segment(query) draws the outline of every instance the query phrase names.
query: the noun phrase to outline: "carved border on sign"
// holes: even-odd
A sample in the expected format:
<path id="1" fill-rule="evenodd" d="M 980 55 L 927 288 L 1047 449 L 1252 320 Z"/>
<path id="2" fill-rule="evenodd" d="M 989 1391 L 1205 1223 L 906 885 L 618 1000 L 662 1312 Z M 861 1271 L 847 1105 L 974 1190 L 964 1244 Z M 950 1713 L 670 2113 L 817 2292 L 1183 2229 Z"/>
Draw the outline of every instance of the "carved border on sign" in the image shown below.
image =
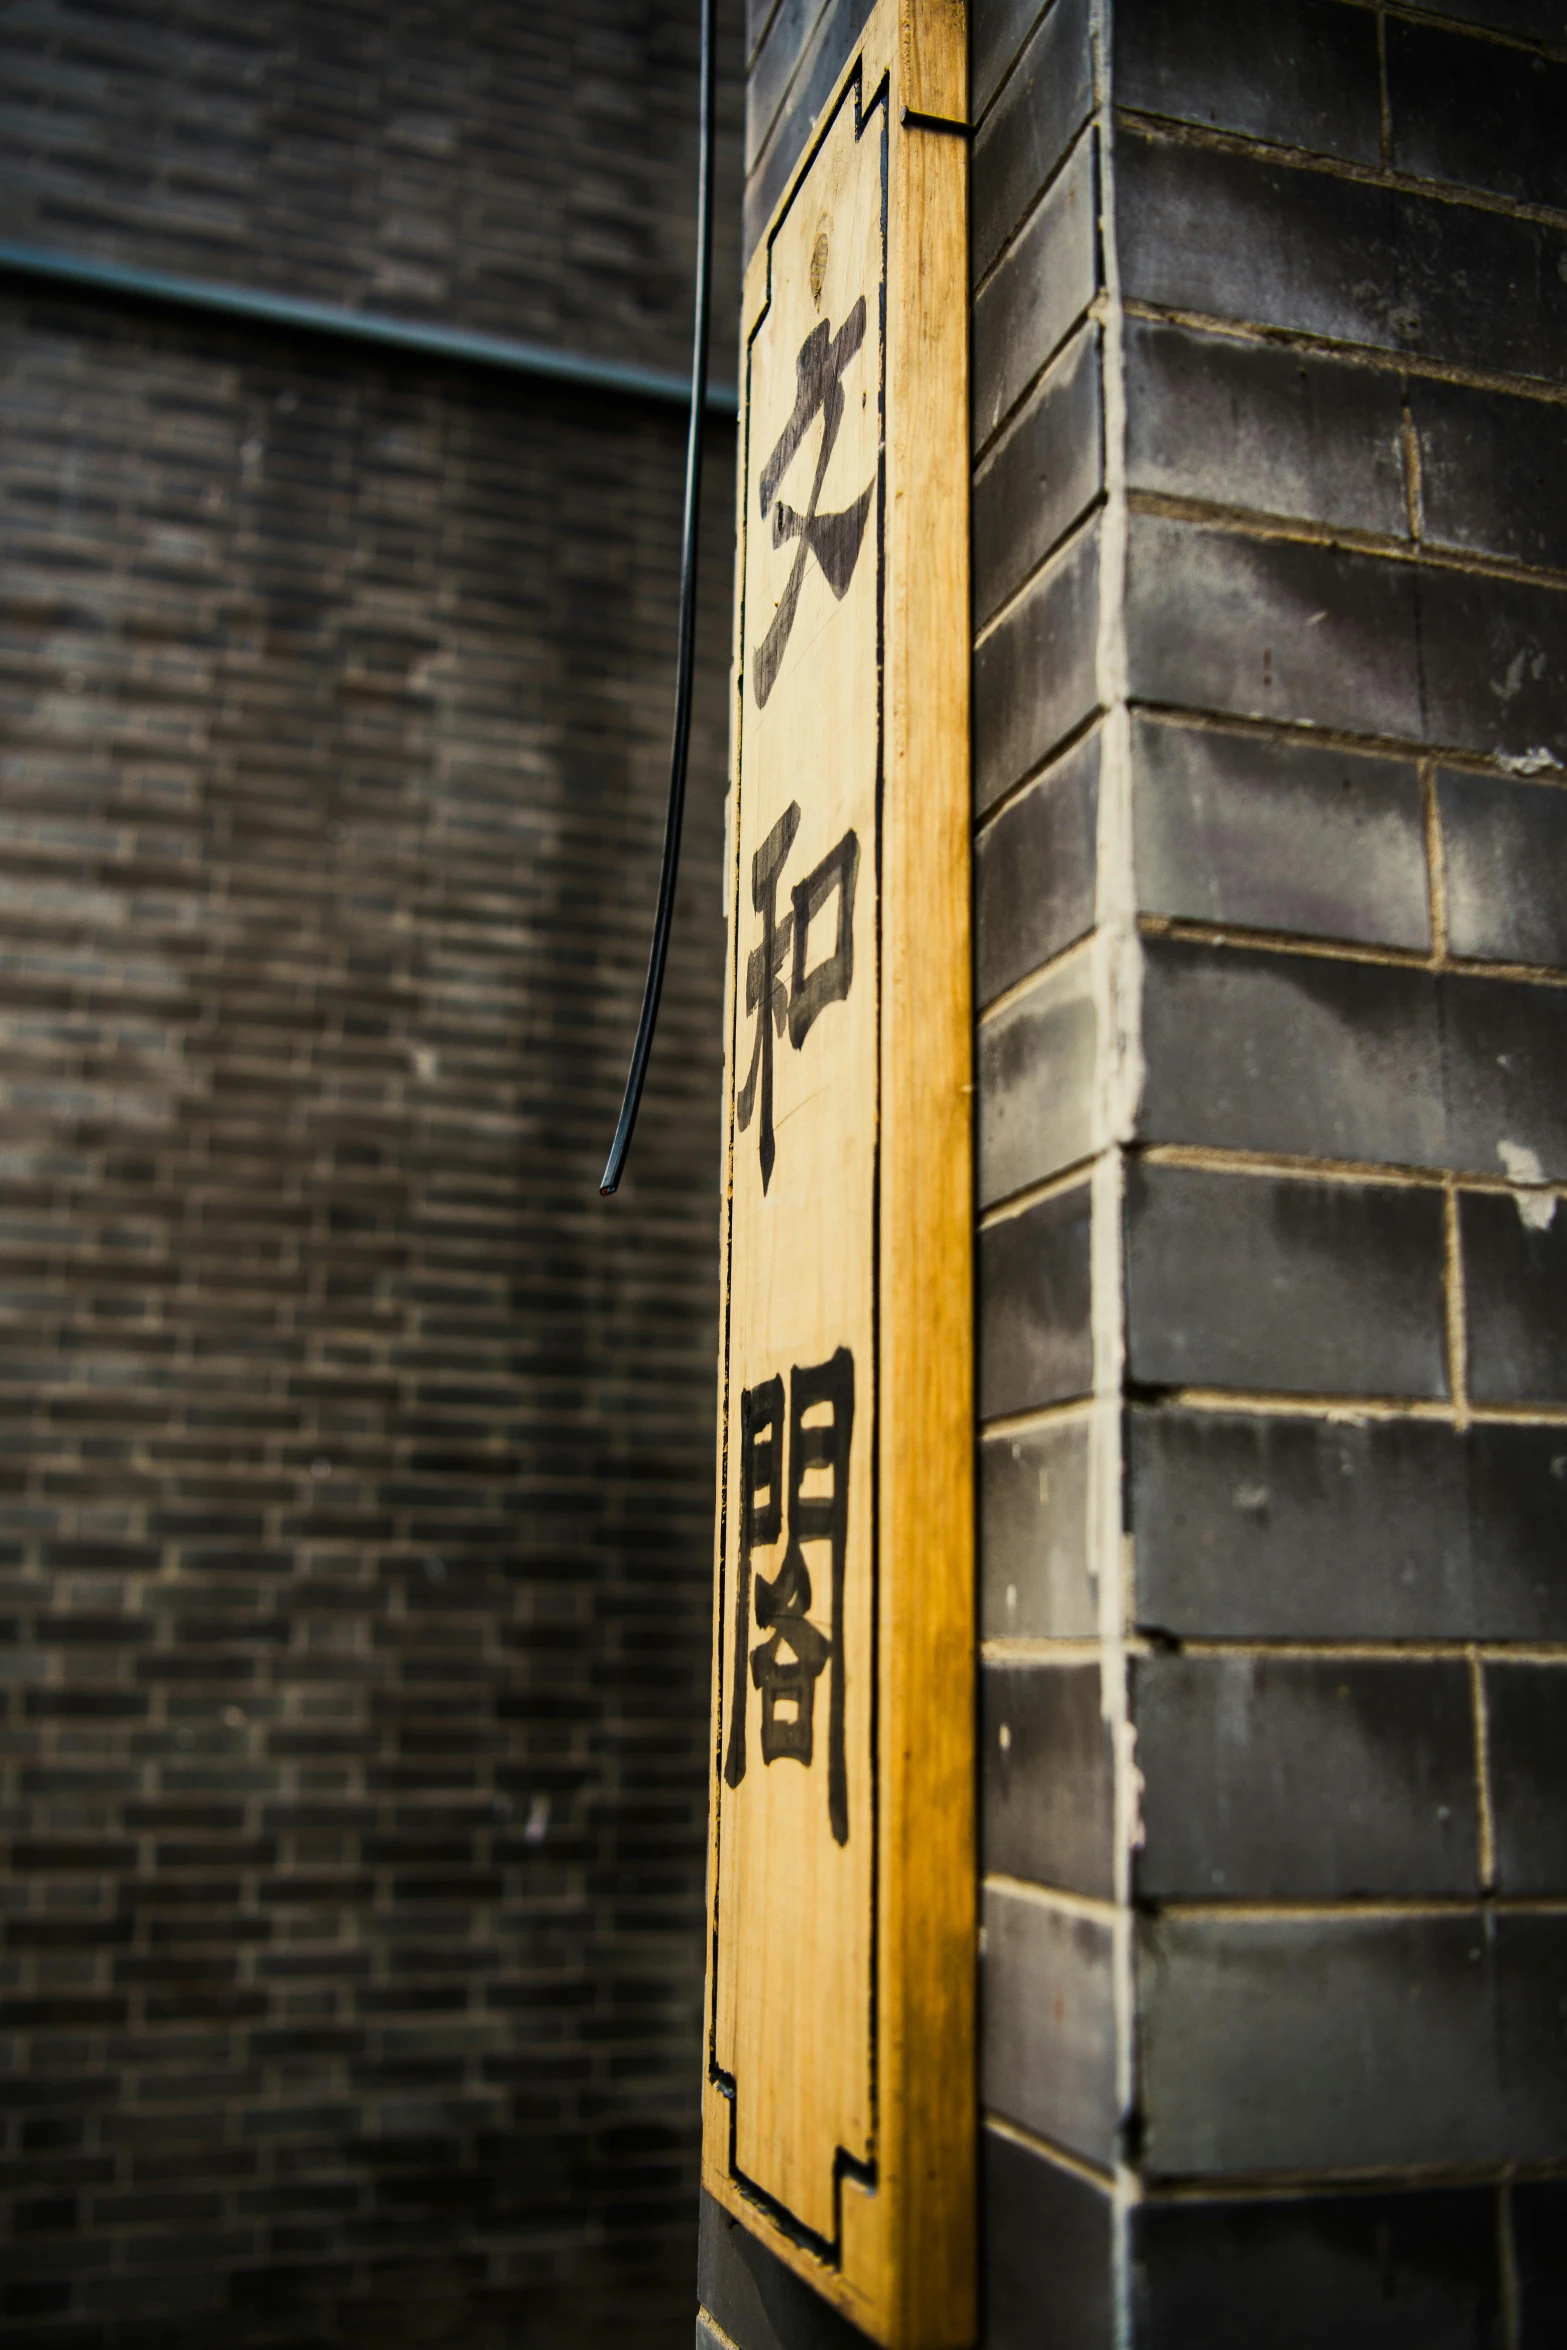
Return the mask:
<path id="1" fill-rule="evenodd" d="M 767 294 L 746 342 L 741 479 L 745 487 L 738 549 L 741 663 L 746 659 L 745 607 L 750 503 L 751 372 L 753 347 L 772 309 L 772 249 L 822 150 L 852 97 L 856 145 L 876 117 L 880 118 L 880 214 L 878 436 L 875 515 L 876 611 L 875 843 L 872 864 L 875 953 L 876 1124 L 872 1192 L 872 1398 L 870 1443 L 870 1519 L 871 1631 L 868 1758 L 872 1842 L 867 2010 L 870 2125 L 868 2156 L 860 2158 L 838 2145 L 833 2162 L 834 2232 L 829 2241 L 741 2170 L 737 2157 L 739 2083 L 717 2062 L 719 1901 L 723 1837 L 725 1645 L 720 1637 L 716 1662 L 713 1867 L 709 1890 L 711 1942 L 707 2075 L 729 2104 L 728 2172 L 736 2187 L 784 2234 L 833 2269 L 841 2267 L 843 2179 L 874 2189 L 877 2182 L 880 1913 L 880 1446 L 881 1318 L 882 864 L 885 761 L 885 556 L 887 297 L 890 85 L 885 73 L 867 105 L 862 103 L 863 60 L 857 58 L 836 104 L 821 125 L 768 236 Z M 735 1080 L 741 997 L 739 898 L 734 897 L 731 959 L 725 1151 L 726 1157 L 721 1423 L 724 1433 L 719 1469 L 718 1622 L 723 1625 L 728 1597 L 731 1337 L 733 1302 Z M 743 781 L 744 669 L 738 682 L 731 837 L 738 849 Z"/>

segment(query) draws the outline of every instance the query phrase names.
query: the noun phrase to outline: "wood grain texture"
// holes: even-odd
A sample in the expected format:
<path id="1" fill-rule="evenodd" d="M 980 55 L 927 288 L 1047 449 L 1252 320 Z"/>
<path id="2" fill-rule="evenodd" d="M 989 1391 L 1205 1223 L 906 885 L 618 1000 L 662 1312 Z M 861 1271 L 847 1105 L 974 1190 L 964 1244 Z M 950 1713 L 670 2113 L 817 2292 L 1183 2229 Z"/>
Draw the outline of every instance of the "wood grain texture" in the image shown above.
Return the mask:
<path id="1" fill-rule="evenodd" d="M 966 141 L 904 118 L 966 116 L 964 15 L 956 6 L 882 0 L 760 245 L 744 290 L 726 1099 L 725 1238 L 704 2177 L 710 2191 L 867 2333 L 897 2350 L 961 2350 L 974 2336 L 972 1283 L 970 1239 Z"/>

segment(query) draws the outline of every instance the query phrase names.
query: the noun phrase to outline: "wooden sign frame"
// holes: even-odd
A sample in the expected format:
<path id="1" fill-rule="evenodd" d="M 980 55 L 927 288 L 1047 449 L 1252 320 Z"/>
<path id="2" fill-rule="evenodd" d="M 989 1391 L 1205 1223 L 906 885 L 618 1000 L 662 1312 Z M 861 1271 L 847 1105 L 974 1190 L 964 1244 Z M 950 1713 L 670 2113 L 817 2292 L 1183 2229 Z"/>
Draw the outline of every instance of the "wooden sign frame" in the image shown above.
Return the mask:
<path id="1" fill-rule="evenodd" d="M 738 549 L 728 888 L 723 1271 L 703 2178 L 712 2195 L 869 2336 L 893 2350 L 965 2350 L 974 2338 L 975 1954 L 966 24 L 956 0 L 879 0 L 759 244 L 742 296 Z"/>

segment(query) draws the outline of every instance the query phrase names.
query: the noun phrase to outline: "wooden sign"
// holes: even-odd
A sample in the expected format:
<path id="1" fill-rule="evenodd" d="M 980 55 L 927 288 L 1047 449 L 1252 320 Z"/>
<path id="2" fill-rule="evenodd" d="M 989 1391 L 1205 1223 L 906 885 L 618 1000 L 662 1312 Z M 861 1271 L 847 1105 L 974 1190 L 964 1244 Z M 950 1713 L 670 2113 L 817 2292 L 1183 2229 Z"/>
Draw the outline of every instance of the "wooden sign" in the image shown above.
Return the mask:
<path id="1" fill-rule="evenodd" d="M 875 2340 L 911 2350 L 960 2350 L 973 2340 L 974 1942 L 967 453 L 966 40 L 962 10 L 935 0 L 880 0 L 759 247 L 744 292 L 727 1033 L 725 1207 L 704 2180 L 710 2192 Z"/>

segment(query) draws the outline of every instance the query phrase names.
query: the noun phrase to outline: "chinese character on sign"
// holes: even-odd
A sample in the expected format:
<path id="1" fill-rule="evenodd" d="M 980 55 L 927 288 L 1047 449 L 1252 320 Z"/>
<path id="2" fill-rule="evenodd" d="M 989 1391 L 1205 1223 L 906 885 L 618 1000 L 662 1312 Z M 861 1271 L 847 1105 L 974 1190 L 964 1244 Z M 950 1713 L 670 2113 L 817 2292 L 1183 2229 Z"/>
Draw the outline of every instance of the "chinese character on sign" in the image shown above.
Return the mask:
<path id="1" fill-rule="evenodd" d="M 808 334 L 797 355 L 797 391 L 794 409 L 762 472 L 759 485 L 760 513 L 765 520 L 771 508 L 775 549 L 794 539 L 800 543 L 771 625 L 755 652 L 754 685 L 758 707 L 765 706 L 777 677 L 794 622 L 808 552 L 813 555 L 835 598 L 842 601 L 853 577 L 866 527 L 874 479 L 845 511 L 819 515 L 818 501 L 846 408 L 840 377 L 863 343 L 867 308 L 862 294 L 835 338 L 825 319 Z M 806 510 L 803 516 L 776 498 L 777 490 L 817 414 L 822 417 L 822 438 Z"/>
<path id="2" fill-rule="evenodd" d="M 851 830 L 791 892 L 792 912 L 779 919 L 776 902 L 780 876 L 800 823 L 800 806 L 793 801 L 752 858 L 752 905 L 762 919 L 761 943 L 748 955 L 744 1009 L 757 1018 L 750 1068 L 736 1101 L 736 1120 L 741 1131 L 748 1130 L 760 1099 L 759 1155 L 764 1196 L 768 1188 L 776 1154 L 773 1120 L 773 1040 L 787 1032 L 792 1049 L 799 1050 L 817 1017 L 831 1003 L 848 998 L 853 975 L 853 911 L 858 858 L 858 836 Z M 835 890 L 838 898 L 836 935 L 833 949 L 813 968 L 809 967 L 809 928 Z M 782 975 L 792 950 L 792 963 L 787 989 Z"/>
<path id="3" fill-rule="evenodd" d="M 784 1382 L 776 1376 L 743 1393 L 741 1412 L 740 1513 L 732 1703 L 724 1776 L 731 1789 L 746 1775 L 748 1682 L 761 1696 L 760 1740 L 764 1766 L 786 1757 L 811 1767 L 815 1752 L 815 1709 L 818 1679 L 827 1668 L 828 1814 L 832 1835 L 841 1846 L 848 1837 L 843 1600 L 848 1521 L 848 1474 L 854 1410 L 854 1371 L 851 1351 L 841 1346 L 826 1363 L 790 1370 L 787 1545 L 776 1577 L 755 1577 L 754 1621 L 769 1636 L 751 1649 L 752 1553 L 775 1544 L 783 1530 Z M 814 1588 L 803 1551 L 806 1544 L 827 1545 L 829 1580 L 828 1633 L 810 1620 Z"/>

